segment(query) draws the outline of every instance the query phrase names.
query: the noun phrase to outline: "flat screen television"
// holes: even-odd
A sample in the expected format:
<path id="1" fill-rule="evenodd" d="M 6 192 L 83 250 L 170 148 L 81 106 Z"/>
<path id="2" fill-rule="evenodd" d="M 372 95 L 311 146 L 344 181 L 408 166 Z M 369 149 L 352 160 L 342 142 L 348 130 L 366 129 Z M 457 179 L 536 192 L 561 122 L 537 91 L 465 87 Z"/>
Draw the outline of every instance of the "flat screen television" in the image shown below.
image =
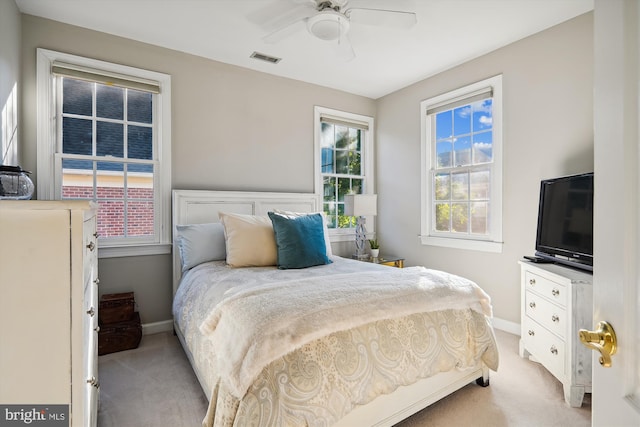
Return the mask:
<path id="1" fill-rule="evenodd" d="M 545 260 L 563 264 L 588 271 L 593 271 L 593 215 L 594 173 L 584 173 L 541 181 L 536 243 L 536 256 Z"/>

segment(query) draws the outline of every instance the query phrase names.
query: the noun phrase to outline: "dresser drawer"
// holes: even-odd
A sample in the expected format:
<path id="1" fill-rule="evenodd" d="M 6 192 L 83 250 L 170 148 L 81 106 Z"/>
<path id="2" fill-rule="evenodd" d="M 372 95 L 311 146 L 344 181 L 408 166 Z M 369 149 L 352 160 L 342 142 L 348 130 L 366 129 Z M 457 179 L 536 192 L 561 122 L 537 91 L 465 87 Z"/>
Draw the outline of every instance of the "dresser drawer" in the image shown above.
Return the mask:
<path id="1" fill-rule="evenodd" d="M 566 287 L 561 284 L 529 271 L 525 271 L 525 281 L 526 289 L 535 292 L 564 307 L 567 305 L 567 294 Z"/>
<path id="2" fill-rule="evenodd" d="M 525 309 L 526 315 L 534 320 L 563 339 L 566 339 L 567 321 L 568 321 L 566 311 L 564 308 L 552 303 L 533 292 L 527 289 L 525 297 Z"/>
<path id="3" fill-rule="evenodd" d="M 564 378 L 565 374 L 565 342 L 536 322 L 530 318 L 525 316 L 523 334 L 522 339 L 528 351 L 541 363 L 557 378 Z"/>

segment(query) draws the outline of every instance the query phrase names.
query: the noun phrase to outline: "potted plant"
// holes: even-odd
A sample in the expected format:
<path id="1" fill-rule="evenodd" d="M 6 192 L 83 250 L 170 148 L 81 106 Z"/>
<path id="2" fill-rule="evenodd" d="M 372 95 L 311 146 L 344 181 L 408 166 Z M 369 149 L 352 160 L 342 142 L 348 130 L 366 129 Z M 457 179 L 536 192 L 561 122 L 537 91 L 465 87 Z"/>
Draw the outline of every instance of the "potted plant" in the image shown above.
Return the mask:
<path id="1" fill-rule="evenodd" d="M 377 239 L 371 239 L 370 238 L 369 243 L 371 250 L 371 256 L 374 258 L 378 258 L 379 254 L 379 243 Z"/>

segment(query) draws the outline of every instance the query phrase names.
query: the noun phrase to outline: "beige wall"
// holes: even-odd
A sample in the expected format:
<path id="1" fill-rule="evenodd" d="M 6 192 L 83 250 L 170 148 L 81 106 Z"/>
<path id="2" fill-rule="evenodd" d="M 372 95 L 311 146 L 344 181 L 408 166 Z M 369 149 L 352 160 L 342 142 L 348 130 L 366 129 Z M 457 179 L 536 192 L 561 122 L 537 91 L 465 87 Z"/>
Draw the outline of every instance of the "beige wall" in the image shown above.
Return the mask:
<path id="1" fill-rule="evenodd" d="M 8 124 L 5 116 L 8 102 L 12 97 L 12 92 L 16 93 L 16 98 L 21 84 L 21 77 L 20 70 L 21 22 L 20 13 L 14 1 L 0 1 L 0 164 L 16 165 L 20 163 L 17 151 L 18 132 L 14 133 L 12 138 L 5 137 L 3 130 Z"/>
<path id="2" fill-rule="evenodd" d="M 492 297 L 495 317 L 515 323 L 520 323 L 519 259 L 524 255 L 533 255 L 540 179 L 593 170 L 593 15 L 589 13 L 517 42 L 403 89 L 378 100 L 377 131 L 377 190 L 380 202 L 377 220 L 380 240 L 386 251 L 406 256 L 408 265 L 423 265 L 456 273 L 477 281 Z M 504 147 L 503 194 L 503 252 L 499 254 L 425 246 L 419 242 L 420 224 L 420 101 L 497 74 L 503 74 Z"/>
<path id="3" fill-rule="evenodd" d="M 24 167 L 36 171 L 36 48 L 44 48 L 166 73 L 172 76 L 172 175 L 173 189 L 194 189 L 313 192 L 313 106 L 318 105 L 370 116 L 375 115 L 375 100 L 225 64 L 190 55 L 24 14 L 22 18 L 22 48 L 24 76 L 23 103 Z M 171 255 L 127 258 L 101 259 L 99 265 L 102 293 L 135 291 L 143 323 L 171 320 Z"/>

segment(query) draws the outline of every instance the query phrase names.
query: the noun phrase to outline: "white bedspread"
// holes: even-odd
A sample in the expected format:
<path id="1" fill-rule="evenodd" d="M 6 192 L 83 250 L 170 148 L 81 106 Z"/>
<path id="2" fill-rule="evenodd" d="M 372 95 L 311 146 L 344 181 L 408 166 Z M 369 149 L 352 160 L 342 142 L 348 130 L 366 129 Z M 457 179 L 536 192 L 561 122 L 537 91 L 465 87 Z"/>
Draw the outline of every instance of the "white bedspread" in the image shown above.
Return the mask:
<path id="1" fill-rule="evenodd" d="M 260 373 L 242 398 L 235 397 L 228 389 L 217 367 L 217 352 L 224 350 L 213 343 L 213 334 L 200 332 L 200 327 L 219 303 L 237 294 L 272 283 L 302 282 L 311 277 L 320 279 L 330 275 L 358 274 L 365 275 L 372 271 L 397 272 L 395 268 L 336 257 L 331 264 L 298 270 L 280 270 L 274 267 L 230 268 L 223 260 L 200 264 L 186 273 L 174 298 L 173 311 L 178 335 L 210 402 L 207 415 L 203 421 L 203 427 L 228 427 L 253 425 L 263 427 L 297 427 L 303 425 L 311 427 L 325 427 L 333 424 L 357 407 L 370 404 L 380 395 L 393 393 L 397 388 L 450 371 L 463 372 L 483 366 L 494 370 L 498 368 L 499 356 L 489 317 L 470 309 L 433 311 L 376 321 L 343 331 L 336 332 L 306 343 L 295 350 L 270 362 Z M 234 339 L 229 345 L 237 345 Z"/>
<path id="2" fill-rule="evenodd" d="M 404 269 L 390 269 L 383 275 L 372 272 L 347 273 L 268 283 L 248 289 L 241 286 L 232 287 L 225 292 L 225 297 L 205 319 L 200 326 L 201 333 L 210 335 L 214 348 L 218 349 L 216 356 L 217 371 L 220 379 L 235 397 L 241 398 L 266 365 L 303 345 L 333 332 L 342 331 L 381 319 L 390 319 L 413 314 L 449 309 L 470 309 L 491 317 L 490 297 L 473 282 L 461 277 L 420 267 Z"/>

